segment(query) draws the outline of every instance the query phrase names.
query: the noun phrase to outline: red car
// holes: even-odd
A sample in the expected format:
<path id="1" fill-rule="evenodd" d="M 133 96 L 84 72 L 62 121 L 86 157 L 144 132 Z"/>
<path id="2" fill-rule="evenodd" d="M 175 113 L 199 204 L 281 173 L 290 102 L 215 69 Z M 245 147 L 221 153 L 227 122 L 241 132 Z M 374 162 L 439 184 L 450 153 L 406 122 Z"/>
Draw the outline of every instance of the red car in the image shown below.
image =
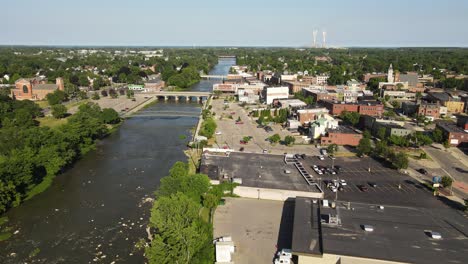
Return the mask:
<path id="1" fill-rule="evenodd" d="M 246 145 L 248 143 L 246 141 L 242 140 L 240 140 L 240 144 Z"/>
<path id="2" fill-rule="evenodd" d="M 358 188 L 363 192 L 367 192 L 368 190 L 367 186 L 362 185 L 358 185 Z"/>

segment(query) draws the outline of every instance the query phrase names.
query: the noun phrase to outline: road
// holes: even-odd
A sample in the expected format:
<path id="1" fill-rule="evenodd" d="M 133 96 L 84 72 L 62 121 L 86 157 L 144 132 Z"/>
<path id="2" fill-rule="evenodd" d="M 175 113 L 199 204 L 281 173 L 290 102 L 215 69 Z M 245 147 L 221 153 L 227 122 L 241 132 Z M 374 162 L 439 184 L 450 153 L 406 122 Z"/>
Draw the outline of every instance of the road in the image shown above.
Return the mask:
<path id="1" fill-rule="evenodd" d="M 466 166 L 456 158 L 448 151 L 436 148 L 437 147 L 429 146 L 427 147 L 423 147 L 423 149 L 439 166 L 438 168 L 434 168 L 430 169 L 430 172 L 436 174 L 442 173 L 442 176 L 446 174 L 450 176 L 455 180 L 454 189 L 455 194 L 463 198 L 467 197 L 468 191 L 466 188 L 468 181 L 468 167 Z"/>

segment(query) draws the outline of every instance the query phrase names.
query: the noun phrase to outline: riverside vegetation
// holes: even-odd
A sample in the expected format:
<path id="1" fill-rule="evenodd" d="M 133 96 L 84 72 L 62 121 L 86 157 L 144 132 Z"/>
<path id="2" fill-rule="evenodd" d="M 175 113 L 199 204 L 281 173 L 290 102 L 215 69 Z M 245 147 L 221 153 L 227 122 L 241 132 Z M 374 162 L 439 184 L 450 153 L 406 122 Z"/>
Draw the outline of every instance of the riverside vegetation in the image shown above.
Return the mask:
<path id="1" fill-rule="evenodd" d="M 231 183 L 223 183 L 219 185 L 211 185 L 208 176 L 201 174 L 189 174 L 188 164 L 178 161 L 170 170 L 169 175 L 161 179 L 160 187 L 155 193 L 156 199 L 151 210 L 150 227 L 153 233 L 151 240 L 145 249 L 145 254 L 150 263 L 158 264 L 175 263 L 184 263 L 201 264 L 214 262 L 214 251 L 211 220 L 213 211 L 225 195 L 231 195 L 235 185 Z"/>
<path id="2" fill-rule="evenodd" d="M 54 128 L 40 126 L 36 118 L 42 115 L 40 107 L 33 102 L 28 100 L 20 101 L 14 100 L 6 96 L 0 96 L 0 214 L 11 208 L 18 205 L 22 202 L 43 191 L 51 184 L 54 177 L 61 171 L 95 147 L 95 141 L 104 137 L 109 134 L 113 127 L 121 121 L 114 109 L 107 109 L 101 110 L 98 105 L 91 103 L 81 105 L 78 112 L 67 119 L 66 123 Z"/>

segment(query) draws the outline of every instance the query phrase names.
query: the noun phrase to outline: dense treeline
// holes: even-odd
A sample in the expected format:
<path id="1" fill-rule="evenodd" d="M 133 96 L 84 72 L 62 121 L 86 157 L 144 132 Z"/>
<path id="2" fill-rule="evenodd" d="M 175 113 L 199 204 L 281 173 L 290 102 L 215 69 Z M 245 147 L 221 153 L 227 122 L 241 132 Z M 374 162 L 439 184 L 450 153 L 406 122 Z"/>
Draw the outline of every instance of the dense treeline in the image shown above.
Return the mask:
<path id="1" fill-rule="evenodd" d="M 214 262 L 214 250 L 212 240 L 212 235 L 211 212 L 216 207 L 226 191 L 232 191 L 234 185 L 225 183 L 220 185 L 211 186 L 209 178 L 205 175 L 201 174 L 190 174 L 188 168 L 187 164 L 177 161 L 171 169 L 168 176 L 161 179 L 161 183 L 159 188 L 156 192 L 156 200 L 151 210 L 150 226 L 154 233 L 151 241 L 149 245 L 145 250 L 146 256 L 150 263 L 158 264 L 179 263 L 191 263 L 198 264 Z M 210 213 L 203 217 L 202 210 L 208 210 Z"/>
<path id="2" fill-rule="evenodd" d="M 238 56 L 238 65 L 249 65 L 249 69 L 254 71 L 261 70 L 268 70 L 293 73 L 300 71 L 307 71 L 311 74 L 315 74 L 330 73 L 329 85 L 343 84 L 349 79 L 362 79 L 363 74 L 371 72 L 386 72 L 391 62 L 395 71 L 405 72 L 410 71 L 417 71 L 423 74 L 431 74 L 437 79 L 444 80 L 445 78 L 440 70 L 452 71 L 458 74 L 468 74 L 468 49 L 458 48 L 397 48 L 393 49 L 371 48 L 331 49 L 326 50 L 322 49 L 299 49 L 274 48 L 270 49 L 239 49 L 230 51 Z M 452 82 L 445 86 L 448 88 L 454 88 Z M 317 60 L 316 57 L 324 58 L 328 60 Z M 456 84 L 460 85 L 459 80 Z"/>
<path id="3" fill-rule="evenodd" d="M 79 86 L 90 86 L 90 79 L 94 79 L 93 87 L 96 91 L 102 87 L 110 85 L 109 78 L 115 83 L 123 83 L 142 84 L 144 78 L 151 74 L 161 73 L 163 80 L 168 81 L 170 85 L 174 85 L 183 88 L 188 87 L 199 80 L 199 71 L 208 72 L 217 62 L 217 54 L 223 54 L 222 50 L 214 49 L 164 49 L 163 57 L 146 58 L 143 54 L 131 53 L 123 54 L 114 54 L 115 50 L 126 50 L 126 48 L 103 48 L 92 54 L 81 54 L 78 49 L 56 48 L 26 48 L 17 47 L 13 48 L 0 48 L 0 79 L 6 74 L 10 75 L 10 80 L 4 82 L 12 84 L 21 77 L 32 77 L 38 75 L 45 75 L 51 83 L 58 77 L 64 77 L 66 91 L 71 94 L 76 93 Z M 155 66 L 155 72 L 149 66 Z"/>
<path id="4" fill-rule="evenodd" d="M 104 109 L 103 111 L 95 104 L 91 103 L 79 106 L 79 111 L 68 119 L 67 123 L 55 129 L 44 127 L 39 127 L 35 118 L 41 115 L 41 109 L 34 103 L 30 101 L 17 101 L 3 95 L 0 99 L 0 214 L 9 208 L 17 205 L 26 199 L 42 191 L 49 186 L 52 180 L 57 173 L 93 148 L 95 140 L 102 138 L 110 132 L 107 124 L 111 124 L 119 122 L 118 114 L 113 110 Z"/>

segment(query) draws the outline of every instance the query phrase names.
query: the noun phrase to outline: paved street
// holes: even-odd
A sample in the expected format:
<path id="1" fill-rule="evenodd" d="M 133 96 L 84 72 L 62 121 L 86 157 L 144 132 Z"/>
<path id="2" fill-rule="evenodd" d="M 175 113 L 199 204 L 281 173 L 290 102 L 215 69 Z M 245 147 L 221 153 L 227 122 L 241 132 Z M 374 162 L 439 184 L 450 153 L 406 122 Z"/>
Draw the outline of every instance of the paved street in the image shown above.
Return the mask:
<path id="1" fill-rule="evenodd" d="M 452 177 L 455 181 L 454 186 L 454 191 L 458 196 L 462 196 L 462 198 L 466 198 L 468 194 L 468 167 L 461 161 L 452 155 L 450 151 L 435 148 L 435 147 L 430 146 L 423 148 L 426 153 L 439 165 L 434 168 L 429 168 L 429 176 L 436 175 L 448 175 Z"/>

